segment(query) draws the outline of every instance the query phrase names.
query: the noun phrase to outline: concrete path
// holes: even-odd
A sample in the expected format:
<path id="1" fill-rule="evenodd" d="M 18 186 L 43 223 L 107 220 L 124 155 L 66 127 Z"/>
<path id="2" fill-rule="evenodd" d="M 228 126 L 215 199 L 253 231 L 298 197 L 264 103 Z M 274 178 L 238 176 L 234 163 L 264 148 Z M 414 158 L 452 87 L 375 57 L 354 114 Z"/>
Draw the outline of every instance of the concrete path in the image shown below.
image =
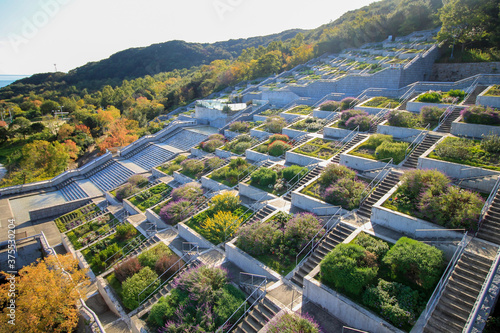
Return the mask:
<path id="1" fill-rule="evenodd" d="M 155 145 L 162 148 L 163 149 L 170 151 L 174 153 L 180 153 L 184 152 L 184 151 L 177 148 L 171 146 L 164 143 L 155 143 Z"/>
<path id="2" fill-rule="evenodd" d="M 30 209 L 37 208 L 52 206 L 59 204 L 65 203 L 66 201 L 60 191 L 55 191 L 51 192 L 45 193 L 13 199 L 9 199 L 10 205 L 15 218 L 17 223 L 25 222 L 30 220 L 29 211 Z"/>
<path id="3" fill-rule="evenodd" d="M 145 173 L 149 171 L 145 169 L 136 164 L 131 161 L 127 159 L 128 160 L 121 160 L 117 162 L 119 163 L 131 170 L 135 173 Z"/>
<path id="4" fill-rule="evenodd" d="M 103 192 L 95 185 L 89 180 L 85 179 L 86 180 L 81 180 L 77 181 L 77 184 L 90 196 L 88 197 L 93 197 L 103 195 Z"/>
<path id="5" fill-rule="evenodd" d="M 281 303 L 280 305 L 286 308 L 293 309 L 302 303 L 302 293 L 296 289 L 286 285 L 287 284 L 282 284 L 275 288 L 271 287 L 271 290 L 268 291 L 267 294 Z"/>

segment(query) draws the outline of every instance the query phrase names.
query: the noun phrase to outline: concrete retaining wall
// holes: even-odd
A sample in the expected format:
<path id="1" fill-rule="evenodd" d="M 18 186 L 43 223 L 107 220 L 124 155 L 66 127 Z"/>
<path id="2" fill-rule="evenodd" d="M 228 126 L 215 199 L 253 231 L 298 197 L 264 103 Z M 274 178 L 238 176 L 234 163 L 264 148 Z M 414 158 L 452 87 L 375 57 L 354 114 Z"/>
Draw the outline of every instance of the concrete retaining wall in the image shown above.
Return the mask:
<path id="1" fill-rule="evenodd" d="M 340 154 L 340 159 L 339 164 L 357 170 L 361 171 L 365 171 L 384 167 L 388 161 L 382 162 L 362 157 L 352 155 L 345 153 Z"/>
<path id="2" fill-rule="evenodd" d="M 29 211 L 30 220 L 33 221 L 62 215 L 84 206 L 91 202 L 91 198 L 85 198 L 77 200 L 63 203 L 56 205 L 39 208 Z"/>
<path id="3" fill-rule="evenodd" d="M 225 249 L 226 259 L 233 263 L 245 272 L 266 276 L 268 279 L 275 280 L 280 280 L 281 276 L 262 263 L 240 249 L 234 244 L 236 239 L 232 240 L 232 241 L 225 244 Z"/>
<path id="4" fill-rule="evenodd" d="M 112 205 L 120 205 L 120 202 L 112 195 L 111 195 L 109 191 L 107 192 L 105 192 L 105 196 L 107 201 Z"/>
<path id="5" fill-rule="evenodd" d="M 287 135 L 290 139 L 294 139 L 298 137 L 302 136 L 309 133 L 304 131 L 292 129 L 290 128 L 283 128 L 282 133 L 282 134 Z"/>
<path id="6" fill-rule="evenodd" d="M 228 130 L 224 130 L 224 136 L 229 140 L 230 140 L 242 134 L 243 133 L 239 133 Z"/>
<path id="7" fill-rule="evenodd" d="M 107 305 L 112 312 L 123 319 L 130 326 L 130 319 L 122 307 L 119 302 L 115 297 L 111 288 L 107 282 L 103 277 L 97 277 L 97 284 L 98 290 Z"/>
<path id="8" fill-rule="evenodd" d="M 61 241 L 63 245 L 67 252 L 72 254 L 72 256 L 78 260 L 78 264 L 80 268 L 80 269 L 85 270 L 87 271 L 86 275 L 88 276 L 91 281 L 95 281 L 96 277 L 92 270 L 91 270 L 89 265 L 80 251 L 76 251 L 66 235 L 67 234 L 61 234 Z"/>
<path id="9" fill-rule="evenodd" d="M 492 134 L 500 135 L 500 126 L 496 126 L 477 124 L 473 124 L 461 122 L 462 117 L 459 117 L 456 121 L 452 122 L 451 129 L 451 134 L 459 136 L 465 136 L 473 138 L 482 139 L 483 135 Z"/>
<path id="10" fill-rule="evenodd" d="M 206 152 L 198 148 L 191 148 L 190 151 L 193 156 L 198 157 L 202 157 L 209 154 L 209 153 Z"/>
<path id="11" fill-rule="evenodd" d="M 381 318 L 355 303 L 346 297 L 336 292 L 312 277 L 319 273 L 319 265 L 308 275 L 304 279 L 303 296 L 322 307 L 334 316 L 349 326 L 375 333 L 387 333 L 391 332 L 404 333 Z"/>
<path id="12" fill-rule="evenodd" d="M 194 230 L 186 225 L 182 222 L 181 222 L 177 224 L 178 234 L 179 236 L 183 238 L 188 242 L 196 243 L 201 248 L 212 248 L 214 245 Z"/>
<path id="13" fill-rule="evenodd" d="M 420 113 L 420 110 L 425 106 L 432 106 L 442 108 L 447 108 L 451 106 L 451 104 L 434 103 L 430 103 L 416 102 L 415 101 L 418 96 L 413 99 L 407 103 L 407 105 L 406 110 L 411 112 Z"/>
<path id="14" fill-rule="evenodd" d="M 250 135 L 259 139 L 260 140 L 268 137 L 273 134 L 267 132 L 262 130 L 252 129 L 250 131 Z"/>
<path id="15" fill-rule="evenodd" d="M 340 139 L 345 137 L 351 133 L 352 131 L 350 130 L 332 127 L 324 127 L 324 134 L 323 134 L 325 138 L 333 138 Z"/>
<path id="16" fill-rule="evenodd" d="M 241 196 L 245 196 L 253 200 L 259 201 L 276 199 L 277 197 L 267 192 L 254 187 L 245 183 L 240 182 L 239 185 L 239 195 Z"/>
<path id="17" fill-rule="evenodd" d="M 286 161 L 287 163 L 291 163 L 296 164 L 301 166 L 305 166 L 323 161 L 325 161 L 324 160 L 317 158 L 304 155 L 290 151 L 287 151 L 285 155 Z"/>
<path id="18" fill-rule="evenodd" d="M 267 118 L 267 116 L 255 115 L 253 115 L 253 120 L 256 121 L 262 121 L 264 122 Z"/>
<path id="19" fill-rule="evenodd" d="M 381 134 L 390 135 L 395 139 L 402 141 L 409 142 L 411 143 L 415 138 L 423 132 L 423 130 L 418 130 L 418 129 L 398 127 L 386 125 L 377 125 L 377 133 Z"/>
<path id="20" fill-rule="evenodd" d="M 291 202 L 292 206 L 294 206 L 315 214 L 318 215 L 331 215 L 337 212 L 340 206 L 335 206 L 318 199 L 309 196 L 305 194 L 299 192 L 302 188 L 301 186 L 299 189 L 292 192 L 292 198 Z M 345 214 L 349 211 L 342 209 L 340 214 Z"/>
<path id="21" fill-rule="evenodd" d="M 485 93 L 486 92 L 484 92 L 478 96 L 476 100 L 476 105 L 480 105 L 487 106 L 495 108 L 500 108 L 500 97 L 494 96 L 489 96 L 481 95 Z"/>
<path id="22" fill-rule="evenodd" d="M 214 191 L 228 190 L 232 189 L 231 188 L 225 185 L 211 179 L 205 176 L 202 176 L 201 181 L 202 187 L 207 188 Z"/>
<path id="23" fill-rule="evenodd" d="M 312 116 L 318 118 L 323 119 L 328 117 L 331 119 L 337 115 L 338 113 L 339 112 L 330 111 L 314 110 Z"/>
<path id="24" fill-rule="evenodd" d="M 175 171 L 174 170 L 173 175 L 174 180 L 181 184 L 185 184 L 193 182 L 195 182 L 195 180 L 177 171 Z"/>
<path id="25" fill-rule="evenodd" d="M 224 159 L 229 158 L 232 156 L 237 156 L 237 155 L 232 153 L 229 151 L 224 150 L 217 148 L 216 149 L 215 154 L 216 156 Z"/>
<path id="26" fill-rule="evenodd" d="M 277 157 L 266 154 L 260 153 L 253 150 L 247 149 L 245 153 L 247 159 L 252 161 L 257 162 L 263 161 L 265 160 L 278 161 L 283 160 L 279 157 Z"/>
<path id="27" fill-rule="evenodd" d="M 141 214 L 142 212 L 142 211 L 133 205 L 129 200 L 125 199 L 123 201 L 123 206 L 126 211 L 131 215 Z"/>

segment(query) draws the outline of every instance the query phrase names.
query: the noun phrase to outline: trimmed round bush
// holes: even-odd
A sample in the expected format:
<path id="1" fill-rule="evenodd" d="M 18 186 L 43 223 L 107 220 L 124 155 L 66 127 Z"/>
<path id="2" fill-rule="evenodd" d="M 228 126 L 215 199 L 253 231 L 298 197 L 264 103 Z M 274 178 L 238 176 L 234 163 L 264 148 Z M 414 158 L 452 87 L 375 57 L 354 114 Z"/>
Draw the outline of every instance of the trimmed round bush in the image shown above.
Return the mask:
<path id="1" fill-rule="evenodd" d="M 375 149 L 380 146 L 383 142 L 393 142 L 393 137 L 390 135 L 378 134 L 374 134 L 369 137 L 369 138 L 363 145 L 367 147 L 365 148 Z"/>
<path id="2" fill-rule="evenodd" d="M 288 181 L 294 180 L 292 181 L 294 182 L 298 180 L 308 172 L 307 168 L 296 165 L 292 165 L 283 169 L 282 172 L 283 178 Z"/>
<path id="3" fill-rule="evenodd" d="M 441 276 L 444 261 L 442 251 L 434 247 L 418 241 L 405 237 L 401 237 L 396 243 L 387 253 L 382 262 L 390 266 L 392 271 L 404 280 L 409 280 L 425 289 L 430 290 L 435 287 Z"/>
<path id="4" fill-rule="evenodd" d="M 321 280 L 325 283 L 329 285 L 355 295 L 359 295 L 365 286 L 372 282 L 376 276 L 378 271 L 378 267 L 371 267 L 363 266 L 366 253 L 364 248 L 355 244 L 342 244 L 337 245 L 331 252 L 327 254 L 320 264 Z"/>
<path id="5" fill-rule="evenodd" d="M 375 152 L 377 156 L 377 159 L 382 160 L 386 159 L 393 158 L 393 163 L 398 164 L 404 160 L 407 147 L 408 149 L 408 144 L 404 142 L 390 142 L 386 141 L 376 148 Z"/>
<path id="6" fill-rule="evenodd" d="M 276 141 L 280 141 L 287 142 L 289 141 L 289 139 L 288 135 L 280 134 L 274 134 L 269 137 L 269 142 L 272 143 Z"/>
<path id="7" fill-rule="evenodd" d="M 156 262 L 154 267 L 157 274 L 160 275 L 164 274 L 161 279 L 167 279 L 173 275 L 180 266 L 182 266 L 183 262 L 181 260 L 180 265 L 178 264 L 173 267 L 171 266 L 173 265 L 178 261 L 178 257 L 177 257 L 173 255 L 162 255 Z"/>
<path id="8" fill-rule="evenodd" d="M 126 184 L 125 184 L 116 190 L 116 197 L 120 202 L 124 200 L 123 199 L 127 198 L 140 191 L 140 189 L 136 186 L 132 184 L 128 183 Z"/>
<path id="9" fill-rule="evenodd" d="M 345 123 L 345 127 L 350 130 L 355 129 L 358 125 L 359 127 L 359 131 L 364 132 L 368 131 L 370 128 L 370 122 L 372 118 L 371 116 L 365 115 L 359 115 L 349 118 Z"/>
<path id="10" fill-rule="evenodd" d="M 257 184 L 261 186 L 267 186 L 275 183 L 277 178 L 277 172 L 271 169 L 263 168 L 259 168 L 258 170 L 251 174 L 251 181 L 252 183 Z"/>
<path id="11" fill-rule="evenodd" d="M 389 249 L 388 243 L 362 232 L 357 235 L 353 243 L 364 247 L 368 251 L 376 255 L 377 259 L 382 259 L 385 255 Z"/>
<path id="12" fill-rule="evenodd" d="M 212 170 L 217 168 L 221 166 L 224 162 L 224 160 L 218 157 L 213 157 L 205 160 L 204 164 L 205 166 L 208 170 Z"/>
<path id="13" fill-rule="evenodd" d="M 416 100 L 417 102 L 428 103 L 440 103 L 442 98 L 442 94 L 439 92 L 431 91 L 422 94 L 418 96 Z"/>
<path id="14" fill-rule="evenodd" d="M 320 110 L 325 111 L 334 111 L 338 109 L 341 105 L 341 103 L 336 101 L 329 101 L 322 103 L 320 106 Z"/>
<path id="15" fill-rule="evenodd" d="M 283 155 L 287 150 L 291 148 L 291 145 L 283 141 L 278 141 L 280 140 L 276 141 L 275 141 L 268 146 L 268 151 L 271 156 L 275 156 L 275 157 Z"/>

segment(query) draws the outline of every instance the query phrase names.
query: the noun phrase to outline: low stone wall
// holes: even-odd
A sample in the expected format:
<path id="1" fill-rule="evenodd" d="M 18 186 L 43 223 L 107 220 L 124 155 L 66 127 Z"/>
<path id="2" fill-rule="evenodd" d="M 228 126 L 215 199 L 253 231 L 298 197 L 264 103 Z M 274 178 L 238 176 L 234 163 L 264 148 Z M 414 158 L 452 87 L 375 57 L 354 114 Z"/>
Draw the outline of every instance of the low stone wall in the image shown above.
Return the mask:
<path id="1" fill-rule="evenodd" d="M 254 129 L 251 129 L 250 131 L 250 135 L 259 139 L 259 140 L 264 139 L 270 136 L 272 134 L 267 132 L 266 131 Z"/>
<path id="2" fill-rule="evenodd" d="M 154 223 L 157 227 L 159 229 L 171 228 L 171 226 L 166 224 L 161 218 L 161 217 L 156 214 L 152 209 L 147 209 L 145 213 L 145 215 L 148 221 Z"/>
<path id="3" fill-rule="evenodd" d="M 304 155 L 290 151 L 287 151 L 285 155 L 286 162 L 296 164 L 302 166 L 306 166 L 311 164 L 318 163 L 324 161 L 324 160 L 317 158 Z"/>
<path id="4" fill-rule="evenodd" d="M 107 282 L 102 276 L 97 278 L 97 284 L 98 290 L 107 305 L 112 312 L 121 318 L 126 322 L 129 327 L 130 325 L 130 319 L 119 302 L 115 297 L 111 288 Z"/>
<path id="5" fill-rule="evenodd" d="M 375 333 L 403 333 L 403 332 L 371 312 L 342 295 L 333 290 L 314 278 L 319 272 L 319 265 L 309 273 L 304 279 L 303 296 L 322 307 L 334 316 L 349 326 Z"/>
<path id="6" fill-rule="evenodd" d="M 76 251 L 66 235 L 67 234 L 61 234 L 61 241 L 63 245 L 67 252 L 72 254 L 72 256 L 78 260 L 78 264 L 80 268 L 80 269 L 85 270 L 87 270 L 86 276 L 87 275 L 91 281 L 95 281 L 96 277 L 92 270 L 91 270 L 89 265 L 82 254 L 78 251 Z"/>
<path id="7" fill-rule="evenodd" d="M 298 117 L 305 118 L 305 116 L 304 115 L 294 114 L 282 112 L 278 114 L 280 115 L 279 116 L 283 118 L 288 122 L 293 120 L 294 119 Z"/>
<path id="8" fill-rule="evenodd" d="M 388 161 L 383 162 L 369 159 L 367 158 L 352 155 L 345 153 L 340 154 L 340 159 L 339 164 L 357 170 L 361 171 L 365 171 L 379 168 L 383 168 L 387 163 Z"/>
<path id="9" fill-rule="evenodd" d="M 354 106 L 354 109 L 357 110 L 363 111 L 369 114 L 370 115 L 375 115 L 379 113 L 381 111 L 385 109 L 383 108 L 382 108 L 363 106 L 363 104 L 364 104 L 371 100 L 373 98 L 371 98 L 360 105 Z"/>
<path id="10" fill-rule="evenodd" d="M 239 195 L 241 196 L 245 196 L 253 200 L 260 201 L 258 202 L 265 200 L 272 200 L 277 198 L 276 196 L 271 194 L 267 192 L 254 187 L 245 183 L 240 182 L 239 185 Z"/>
<path id="11" fill-rule="evenodd" d="M 323 134 L 325 138 L 330 138 L 341 139 L 345 137 L 351 133 L 352 131 L 350 130 L 332 127 L 324 127 L 324 134 Z"/>
<path id="12" fill-rule="evenodd" d="M 194 230 L 186 225 L 182 222 L 177 224 L 178 234 L 179 236 L 183 238 L 188 242 L 196 243 L 201 248 L 212 248 L 214 245 Z"/>
<path id="13" fill-rule="evenodd" d="M 431 81 L 442 82 L 454 82 L 474 76 L 474 75 L 487 73 L 496 74 L 500 71 L 500 62 L 481 62 L 479 63 L 469 63 L 465 64 L 461 63 L 434 63 L 432 66 L 432 74 L 430 78 Z"/>
<path id="14" fill-rule="evenodd" d="M 174 180 L 181 184 L 185 184 L 195 182 L 195 180 L 177 171 L 175 171 L 174 170 L 173 175 Z"/>
<path id="15" fill-rule="evenodd" d="M 462 118 L 463 117 L 459 117 L 456 121 L 452 122 L 451 129 L 450 133 L 454 135 L 460 136 L 464 136 L 478 139 L 482 139 L 483 135 L 492 134 L 500 135 L 500 126 L 496 126 L 477 124 L 473 124 L 461 122 Z"/>
<path id="16" fill-rule="evenodd" d="M 500 108 L 500 97 L 498 96 L 486 96 L 485 93 L 493 86 L 490 86 L 477 97 L 476 101 L 476 105 L 480 105 L 487 106 L 494 108 Z"/>
<path id="17" fill-rule="evenodd" d="M 152 171 L 152 175 L 155 179 L 164 177 L 169 176 L 169 175 L 161 171 L 156 168 L 152 168 L 151 171 Z"/>
<path id="18" fill-rule="evenodd" d="M 35 209 L 29 211 L 30 220 L 33 221 L 62 215 L 84 206 L 91 202 L 90 197 L 63 203 L 57 205 L 44 207 Z"/>
<path id="19" fill-rule="evenodd" d="M 227 186 L 209 178 L 205 176 L 202 176 L 201 181 L 202 187 L 207 188 L 213 191 L 230 190 L 231 188 Z"/>
<path id="20" fill-rule="evenodd" d="M 131 215 L 141 214 L 142 212 L 142 211 L 133 205 L 129 200 L 125 199 L 123 201 L 123 206 L 126 211 Z"/>
<path id="21" fill-rule="evenodd" d="M 289 128 L 283 128 L 282 133 L 282 134 L 287 135 L 290 139 L 294 139 L 301 136 L 308 134 L 307 132 L 299 130 L 297 130 Z"/>
<path id="22" fill-rule="evenodd" d="M 419 113 L 422 107 L 427 106 L 432 106 L 442 108 L 447 108 L 451 106 L 451 104 L 431 103 L 427 103 L 417 102 L 413 101 L 417 98 L 412 99 L 414 100 L 408 102 L 407 105 L 406 110 L 409 111 L 417 113 Z"/>
<path id="23" fill-rule="evenodd" d="M 324 216 L 325 215 L 331 215 L 337 212 L 340 206 L 335 206 L 318 199 L 314 198 L 300 192 L 301 188 L 292 192 L 292 198 L 291 202 L 292 206 L 294 206 L 315 214 Z M 345 209 L 341 209 L 340 214 L 345 214 L 349 212 Z"/>
<path id="24" fill-rule="evenodd" d="M 313 117 L 315 117 L 321 119 L 329 118 L 331 119 L 337 115 L 338 113 L 339 112 L 330 111 L 314 110 L 313 113 Z"/>
<path id="25" fill-rule="evenodd" d="M 225 244 L 225 249 L 226 259 L 233 263 L 245 272 L 253 274 L 263 275 L 272 280 L 280 280 L 281 276 L 262 263 L 251 256 L 234 245 L 236 238 L 231 241 Z"/>
<path id="26" fill-rule="evenodd" d="M 215 154 L 216 156 L 224 159 L 229 158 L 232 156 L 237 156 L 237 155 L 232 153 L 229 151 L 224 150 L 217 148 L 215 152 Z"/>
<path id="27" fill-rule="evenodd" d="M 224 130 L 224 136 L 228 139 L 230 140 L 240 135 L 241 133 L 234 132 L 229 130 Z"/>
<path id="28" fill-rule="evenodd" d="M 257 162 L 263 161 L 265 160 L 278 161 L 283 160 L 279 157 L 277 157 L 266 154 L 260 153 L 253 150 L 247 149 L 245 153 L 247 159 L 252 161 Z"/>
<path id="29" fill-rule="evenodd" d="M 406 142 L 411 142 L 419 135 L 425 131 L 417 129 L 398 127 L 386 125 L 377 125 L 377 133 L 381 134 L 390 135 L 395 139 Z"/>
<path id="30" fill-rule="evenodd" d="M 105 193 L 105 197 L 108 202 L 112 205 L 120 205 L 120 202 L 108 191 L 106 192 Z"/>
<path id="31" fill-rule="evenodd" d="M 198 157 L 202 157 L 207 155 L 210 154 L 198 148 L 191 148 L 190 151 L 193 156 Z"/>

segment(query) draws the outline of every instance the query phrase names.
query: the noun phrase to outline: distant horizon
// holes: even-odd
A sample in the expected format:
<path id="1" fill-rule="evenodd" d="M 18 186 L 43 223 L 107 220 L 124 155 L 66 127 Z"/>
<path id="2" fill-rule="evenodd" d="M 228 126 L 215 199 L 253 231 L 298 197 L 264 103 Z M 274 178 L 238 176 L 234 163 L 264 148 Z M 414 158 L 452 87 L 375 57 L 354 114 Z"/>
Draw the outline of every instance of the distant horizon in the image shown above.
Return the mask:
<path id="1" fill-rule="evenodd" d="M 46 0 L 37 2 L 31 1 L 0 2 L 0 19 L 3 23 L 0 27 L 0 75 L 18 75 L 6 73 L 23 73 L 28 76 L 38 73 L 48 73 L 55 72 L 55 64 L 58 71 L 66 73 L 71 70 L 91 62 L 102 60 L 120 51 L 136 47 L 144 47 L 173 40 L 181 40 L 194 43 L 211 43 L 233 39 L 248 38 L 273 34 L 292 29 L 313 29 L 336 19 L 348 11 L 357 9 L 376 1 L 372 0 L 355 0 L 339 3 L 326 3 L 322 0 L 312 0 L 305 4 L 299 0 L 277 1 L 257 0 L 249 1 L 241 0 L 179 1 L 149 0 L 146 6 L 138 6 L 136 1 L 128 0 L 102 2 L 98 0 Z"/>

